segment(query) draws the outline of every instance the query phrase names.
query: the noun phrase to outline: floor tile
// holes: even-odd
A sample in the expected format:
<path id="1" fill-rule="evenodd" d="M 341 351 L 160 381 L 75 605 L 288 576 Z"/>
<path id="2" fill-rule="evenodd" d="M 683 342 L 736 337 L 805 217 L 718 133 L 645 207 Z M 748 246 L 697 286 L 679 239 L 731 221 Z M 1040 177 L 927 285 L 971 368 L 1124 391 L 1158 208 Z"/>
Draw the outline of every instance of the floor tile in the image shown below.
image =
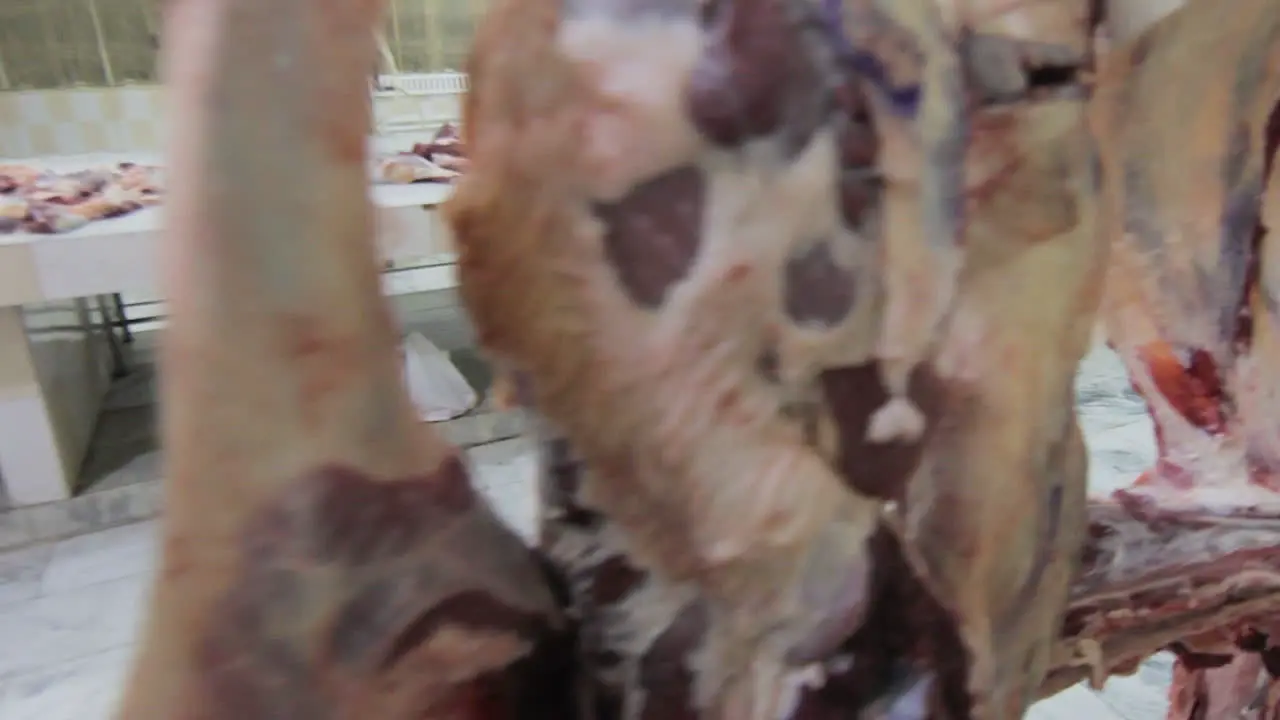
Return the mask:
<path id="1" fill-rule="evenodd" d="M 14 676 L 50 668 L 88 655 L 131 645 L 134 641 L 149 589 L 144 577 L 134 576 L 43 596 L 31 601 L 10 606 L 0 613 L 0 675 L 0 681 L 10 681 Z"/>
<path id="2" fill-rule="evenodd" d="M 515 485 L 495 491 L 492 502 L 496 513 L 522 537 L 531 543 L 536 535 L 537 516 L 536 491 L 532 485 L 523 486 Z"/>
<path id="3" fill-rule="evenodd" d="M 475 485 L 491 504 L 497 514 L 523 537 L 531 540 L 535 534 L 537 489 L 536 476 L 538 467 L 537 456 L 526 449 L 505 462 L 474 463 L 475 476 L 474 481 Z"/>
<path id="4" fill-rule="evenodd" d="M 53 554 L 54 549 L 52 545 L 42 544 L 11 551 L 0 553 L 0 613 L 7 604 L 31 600 L 41 593 L 41 583 Z"/>
<path id="5" fill-rule="evenodd" d="M 468 449 L 468 456 L 473 464 L 479 466 L 486 466 L 499 465 L 512 462 L 533 454 L 535 450 L 533 442 L 529 438 L 519 437 L 476 446 Z"/>
<path id="6" fill-rule="evenodd" d="M 157 395 L 155 366 L 148 358 L 132 363 L 129 374 L 113 383 L 104 401 L 104 411 L 151 406 L 155 403 Z"/>
<path id="7" fill-rule="evenodd" d="M 17 676 L 0 686 L 0 720 L 109 720 L 119 699 L 132 655 L 130 648 L 118 648 Z"/>
<path id="8" fill-rule="evenodd" d="M 43 581 L 43 591 L 50 594 L 126 577 L 147 577 L 155 566 L 157 542 L 158 523 L 153 521 L 127 525 L 68 539 L 57 543 Z"/>
<path id="9" fill-rule="evenodd" d="M 1034 704 L 1026 716 L 1026 720 L 1160 720 L 1157 718 L 1125 718 L 1115 712 L 1095 693 L 1083 686 L 1077 685 L 1050 698 Z"/>
<path id="10" fill-rule="evenodd" d="M 1129 676 L 1111 678 L 1101 694 L 1101 699 L 1119 715 L 1133 720 L 1158 719 L 1167 717 L 1169 703 L 1169 687 L 1171 683 L 1174 658 L 1172 654 L 1165 652 L 1156 655 L 1144 662 L 1137 673 Z"/>
<path id="11" fill-rule="evenodd" d="M 91 488 L 94 493 L 133 485 L 158 482 L 162 474 L 163 455 L 158 448 L 149 448 L 143 443 L 133 445 L 101 446 L 93 448 L 91 457 L 87 460 L 81 478 L 81 487 Z"/>

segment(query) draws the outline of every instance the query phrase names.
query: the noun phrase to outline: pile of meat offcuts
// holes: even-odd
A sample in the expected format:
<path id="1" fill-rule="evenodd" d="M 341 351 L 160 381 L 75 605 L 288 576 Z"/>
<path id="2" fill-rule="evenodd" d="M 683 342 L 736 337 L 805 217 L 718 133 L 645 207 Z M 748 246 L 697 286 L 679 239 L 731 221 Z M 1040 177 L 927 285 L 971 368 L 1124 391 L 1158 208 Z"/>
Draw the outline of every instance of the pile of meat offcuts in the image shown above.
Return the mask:
<path id="1" fill-rule="evenodd" d="M 452 182 L 464 173 L 468 163 L 462 141 L 456 128 L 450 124 L 446 124 L 437 131 L 429 142 L 415 144 L 410 152 L 400 153 L 379 159 L 375 176 L 377 181 L 396 184 L 406 184 L 420 182 Z"/>
<path id="2" fill-rule="evenodd" d="M 21 164 L 0 164 L 0 233 L 26 232 L 40 234 L 56 234 L 75 230 L 93 221 L 118 217 L 161 203 L 163 199 L 163 175 L 160 167 L 124 162 L 114 166 L 61 173 Z M 457 128 L 445 123 L 428 142 L 415 144 L 411 151 L 380 158 L 375 161 L 374 181 L 395 184 L 426 182 L 447 183 L 455 181 L 466 170 L 468 161 Z"/>
<path id="3" fill-rule="evenodd" d="M 131 163 L 121 163 L 112 167 L 88 169 L 69 173 L 59 173 L 23 165 L 0 165 L 0 233 L 24 232 L 46 234 L 67 232 L 81 227 L 92 221 L 122 216 L 162 202 L 163 178 L 159 168 Z"/>
<path id="4" fill-rule="evenodd" d="M 496 0 L 476 37 L 464 120 L 467 166 L 446 209 L 459 250 L 460 290 L 482 346 L 513 382 L 536 427 L 543 459 L 538 542 L 530 548 L 503 526 L 471 487 L 461 453 L 417 420 L 398 371 L 393 323 L 380 295 L 365 159 L 367 75 L 380 3 L 175 0 L 167 7 L 166 66 L 177 116 L 166 275 L 172 313 L 162 364 L 167 477 L 164 556 L 149 625 L 121 715 L 128 720 L 434 719 L 497 720 L 1013 720 L 1037 699 L 1085 679 L 1100 683 L 1166 648 L 1180 657 L 1171 712 L 1177 720 L 1280 718 L 1280 502 L 1280 245 L 1280 170 L 1280 4 L 1272 0 L 1072 0 Z M 1075 413 L 1074 374 L 1100 319 L 1159 427 L 1160 461 L 1141 483 L 1112 498 L 1086 497 L 1086 453 Z"/>

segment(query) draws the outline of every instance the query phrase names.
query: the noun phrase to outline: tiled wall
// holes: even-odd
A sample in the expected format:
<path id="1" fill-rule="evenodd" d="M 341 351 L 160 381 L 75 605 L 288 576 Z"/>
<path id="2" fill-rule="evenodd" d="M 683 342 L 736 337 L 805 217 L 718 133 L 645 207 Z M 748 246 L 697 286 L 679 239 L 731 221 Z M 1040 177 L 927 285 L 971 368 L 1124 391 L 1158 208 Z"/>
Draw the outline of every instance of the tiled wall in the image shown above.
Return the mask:
<path id="1" fill-rule="evenodd" d="M 0 93 L 0 157 L 17 158 L 44 155 L 61 155 L 97 152 L 158 152 L 161 146 L 164 110 L 160 86 L 137 85 L 113 88 L 87 88 L 8 92 Z"/>
<path id="2" fill-rule="evenodd" d="M 125 87 L 0 92 L 0 158 L 20 158 L 47 155 L 66 155 L 99 152 L 160 152 L 162 143 L 165 110 L 160 85 L 134 85 Z M 375 122 L 394 130 L 382 145 L 396 148 L 420 139 L 427 131 L 425 127 L 458 118 L 461 100 L 455 95 L 380 95 L 374 101 Z M 421 121 L 421 127 L 415 127 L 414 118 Z"/>

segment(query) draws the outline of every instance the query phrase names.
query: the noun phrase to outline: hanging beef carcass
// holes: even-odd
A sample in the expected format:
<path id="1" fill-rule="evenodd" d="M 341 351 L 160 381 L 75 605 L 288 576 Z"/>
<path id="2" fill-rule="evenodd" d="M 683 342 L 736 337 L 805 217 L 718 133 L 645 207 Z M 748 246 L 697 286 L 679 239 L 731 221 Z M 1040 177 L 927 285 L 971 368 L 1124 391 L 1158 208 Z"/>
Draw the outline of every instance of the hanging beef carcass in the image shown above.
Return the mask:
<path id="1" fill-rule="evenodd" d="M 1276 526 L 1266 478 L 1268 309 L 1265 180 L 1276 10 L 1263 0 L 1241 0 L 1227 13 L 1199 0 L 1106 57 L 1091 123 L 1086 117 L 1098 3 L 907 0 L 503 0 L 488 14 L 473 53 L 464 131 L 471 165 L 448 209 L 459 246 L 462 293 L 485 350 L 514 378 L 540 427 L 544 464 L 541 544 L 532 550 L 504 528 L 471 488 L 460 454 L 415 420 L 396 365 L 392 324 L 379 296 L 365 161 L 374 0 L 176 0 L 167 6 L 167 71 L 174 113 L 165 268 L 173 316 L 163 349 L 164 438 L 169 455 L 164 560 L 122 718 L 159 718 L 646 718 L 1018 718 L 1035 699 L 1084 678 L 1102 679 L 1167 646 L 1183 652 L 1188 717 L 1230 717 L 1222 673 L 1265 689 L 1266 649 L 1280 590 Z M 1072 376 L 1090 338 L 1106 278 L 1104 316 L 1161 428 L 1163 460 L 1146 484 L 1112 501 L 1086 502 L 1084 448 L 1073 410 Z"/>
<path id="2" fill-rule="evenodd" d="M 759 1 L 692 4 L 512 2 L 478 38 L 465 124 L 474 165 L 452 204 L 464 297 L 486 348 L 528 378 L 534 403 L 584 469 L 557 489 L 565 505 L 548 518 L 548 552 L 575 582 L 593 667 L 588 682 L 626 717 L 785 717 L 789 713 L 851 713 L 896 701 L 927 705 L 946 715 L 1019 716 L 1044 674 L 1084 529 L 1084 451 L 1072 411 L 1072 377 L 1089 339 L 1105 252 L 1095 228 L 1083 91 L 1075 72 L 1087 59 L 1084 6 L 1060 5 L 1027 16 L 1026 38 L 1006 37 L 1004 15 L 976 22 L 964 33 L 933 2 L 814 4 Z M 1038 50 L 1045 78 L 1022 70 Z"/>
<path id="3" fill-rule="evenodd" d="M 1118 498 L 1130 518 L 1144 519 L 1152 532 L 1139 544 L 1124 525 L 1095 524 L 1100 553 L 1076 587 L 1078 597 L 1098 592 L 1099 605 L 1080 604 L 1067 617 L 1068 635 L 1088 626 L 1114 662 L 1139 659 L 1158 638 L 1180 654 L 1170 715 L 1175 718 L 1280 718 L 1280 609 L 1273 594 L 1280 585 L 1280 370 L 1280 304 L 1280 260 L 1273 228 L 1280 229 L 1280 185 L 1274 160 L 1280 138 L 1280 3 L 1251 0 L 1232 4 L 1224 15 L 1214 3 L 1196 2 L 1175 13 L 1106 59 L 1092 111 L 1102 159 L 1103 234 L 1114 241 L 1101 317 L 1155 421 L 1159 458 L 1156 466 Z M 1130 565 L 1145 580 L 1131 585 L 1115 565 Z"/>

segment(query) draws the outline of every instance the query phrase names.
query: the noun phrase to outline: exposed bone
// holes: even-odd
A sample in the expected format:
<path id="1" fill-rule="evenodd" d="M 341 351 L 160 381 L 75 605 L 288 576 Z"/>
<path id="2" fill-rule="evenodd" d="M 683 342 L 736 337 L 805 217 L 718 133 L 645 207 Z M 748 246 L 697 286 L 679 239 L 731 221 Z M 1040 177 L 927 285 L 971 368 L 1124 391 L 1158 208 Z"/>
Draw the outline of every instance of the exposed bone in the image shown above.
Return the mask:
<path id="1" fill-rule="evenodd" d="M 1183 638 L 1193 637 L 1211 629 L 1258 621 L 1280 612 L 1280 518 L 1258 518 L 1164 513 L 1153 507 L 1150 517 L 1135 517 L 1134 510 L 1115 503 L 1095 503 L 1090 506 L 1091 530 L 1081 574 L 1074 584 L 1064 623 L 1063 636 L 1054 652 L 1055 666 L 1040 691 L 1048 696 L 1100 671 L 1108 675 L 1158 651 Z M 1089 647 L 1096 643 L 1102 668 L 1072 663 L 1071 658 L 1090 654 Z"/>

